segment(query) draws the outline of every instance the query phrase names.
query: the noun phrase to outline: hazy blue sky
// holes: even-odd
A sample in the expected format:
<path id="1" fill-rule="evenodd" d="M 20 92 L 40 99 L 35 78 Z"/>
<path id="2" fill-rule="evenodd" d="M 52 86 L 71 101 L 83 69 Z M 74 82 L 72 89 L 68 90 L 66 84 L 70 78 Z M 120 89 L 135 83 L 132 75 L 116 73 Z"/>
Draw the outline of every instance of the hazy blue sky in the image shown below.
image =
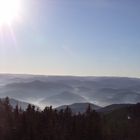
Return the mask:
<path id="1" fill-rule="evenodd" d="M 80 75 L 113 76 L 127 76 L 140 77 L 140 0 L 24 0 L 24 3 L 22 7 L 22 12 L 20 20 L 13 23 L 11 27 L 5 26 L 0 28 L 0 73 L 23 73 L 60 75 Z"/>

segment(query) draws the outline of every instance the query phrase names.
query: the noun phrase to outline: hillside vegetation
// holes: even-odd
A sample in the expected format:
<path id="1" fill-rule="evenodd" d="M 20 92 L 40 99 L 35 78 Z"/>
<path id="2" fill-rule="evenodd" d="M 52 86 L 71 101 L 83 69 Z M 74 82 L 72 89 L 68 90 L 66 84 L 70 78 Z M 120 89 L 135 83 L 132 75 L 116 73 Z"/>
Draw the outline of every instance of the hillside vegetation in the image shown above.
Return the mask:
<path id="1" fill-rule="evenodd" d="M 135 105 L 115 110 L 111 112 L 104 114 L 99 114 L 95 111 L 91 109 L 90 104 L 85 113 L 80 114 L 73 114 L 70 108 L 68 107 L 63 110 L 57 111 L 52 109 L 52 107 L 47 107 L 42 111 L 35 109 L 35 106 L 29 105 L 27 109 L 24 111 L 18 108 L 17 105 L 14 110 L 9 103 L 9 99 L 7 98 L 4 100 L 0 100 L 0 139 L 3 140 L 140 140 L 140 134 L 139 132 L 140 128 L 140 104 Z"/>

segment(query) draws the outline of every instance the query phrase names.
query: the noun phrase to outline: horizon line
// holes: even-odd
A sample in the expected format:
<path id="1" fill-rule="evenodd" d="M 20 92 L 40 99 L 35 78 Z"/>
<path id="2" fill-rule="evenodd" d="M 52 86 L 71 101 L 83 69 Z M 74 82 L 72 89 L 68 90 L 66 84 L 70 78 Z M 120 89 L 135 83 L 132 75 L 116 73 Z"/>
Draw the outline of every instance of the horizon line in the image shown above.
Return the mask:
<path id="1" fill-rule="evenodd" d="M 4 72 L 6 73 L 0 72 L 0 75 L 21 75 L 36 76 L 44 76 L 48 77 L 46 76 L 51 77 L 84 77 L 82 78 L 86 77 L 84 78 L 89 77 L 95 77 L 108 78 L 106 77 L 110 78 L 108 77 L 113 78 L 131 78 L 134 79 L 132 78 L 139 79 L 140 79 L 140 77 L 130 76 L 126 76 L 112 75 L 74 75 L 70 74 L 72 75 L 68 74 L 47 74 L 49 75 L 45 74 L 41 74 L 37 73 L 38 74 L 32 73 L 8 73 Z"/>

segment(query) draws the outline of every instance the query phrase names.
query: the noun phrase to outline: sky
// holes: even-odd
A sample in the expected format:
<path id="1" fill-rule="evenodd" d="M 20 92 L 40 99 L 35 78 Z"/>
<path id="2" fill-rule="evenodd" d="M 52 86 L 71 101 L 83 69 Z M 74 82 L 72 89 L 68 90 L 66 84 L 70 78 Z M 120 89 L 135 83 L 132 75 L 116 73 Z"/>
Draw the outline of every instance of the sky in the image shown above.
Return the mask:
<path id="1" fill-rule="evenodd" d="M 5 25 L 0 28 L 0 73 L 36 74 L 47 75 L 66 75 L 89 76 L 117 76 L 136 77 L 140 77 L 140 4 L 140 0 L 25 0 L 22 2 L 21 9 L 20 18 L 16 20 L 10 25 Z"/>

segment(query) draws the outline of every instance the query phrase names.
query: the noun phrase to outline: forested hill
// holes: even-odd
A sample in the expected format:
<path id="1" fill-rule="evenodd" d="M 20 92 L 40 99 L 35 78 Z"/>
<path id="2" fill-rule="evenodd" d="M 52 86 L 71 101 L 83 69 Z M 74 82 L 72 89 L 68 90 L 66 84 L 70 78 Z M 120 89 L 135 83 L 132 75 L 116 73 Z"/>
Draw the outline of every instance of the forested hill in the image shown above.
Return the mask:
<path id="1" fill-rule="evenodd" d="M 140 140 L 140 132 L 139 134 L 140 126 L 140 104 L 138 104 L 124 108 L 118 109 L 104 115 L 100 115 L 89 106 L 84 114 L 80 114 L 80 113 L 76 115 L 72 114 L 71 109 L 67 107 L 66 109 L 58 111 L 52 109 L 52 107 L 46 107 L 43 111 L 37 110 L 32 105 L 28 105 L 28 108 L 24 111 L 18 108 L 18 106 L 14 109 L 10 106 L 8 97 L 4 101 L 0 100 L 0 140 Z"/>

